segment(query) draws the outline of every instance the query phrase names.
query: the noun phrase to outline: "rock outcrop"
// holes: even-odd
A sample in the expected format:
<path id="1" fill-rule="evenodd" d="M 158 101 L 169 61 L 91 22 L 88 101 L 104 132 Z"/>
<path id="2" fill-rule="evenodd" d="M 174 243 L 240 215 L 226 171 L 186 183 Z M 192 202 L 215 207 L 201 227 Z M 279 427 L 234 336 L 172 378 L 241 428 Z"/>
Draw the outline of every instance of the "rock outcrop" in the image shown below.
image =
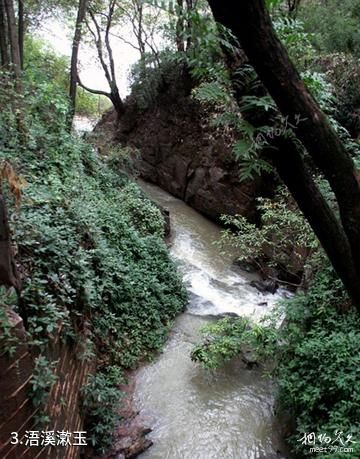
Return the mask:
<path id="1" fill-rule="evenodd" d="M 112 445 L 108 451 L 103 455 L 98 457 L 93 455 L 90 457 L 93 459 L 131 459 L 135 458 L 153 445 L 151 440 L 147 438 L 147 434 L 152 430 L 149 426 L 151 420 L 147 418 L 138 412 L 135 406 L 134 395 L 136 372 L 131 372 L 127 375 L 129 380 L 126 385 L 122 385 L 119 389 L 125 394 L 118 412 L 121 421 L 114 433 L 114 437 Z"/>
<path id="2" fill-rule="evenodd" d="M 264 185 L 264 180 L 259 178 L 249 181 L 241 181 L 239 177 L 239 165 L 235 160 L 222 132 L 218 132 L 209 124 L 209 113 L 196 101 L 191 96 L 192 82 L 183 70 L 178 78 L 170 83 L 163 83 L 158 90 L 158 96 L 144 109 L 138 109 L 135 94 L 129 97 L 126 104 L 126 111 L 119 124 L 115 136 L 117 141 L 135 149 L 138 153 L 134 159 L 136 169 L 142 178 L 157 185 L 188 203 L 192 207 L 209 217 L 216 220 L 223 214 L 241 214 L 253 220 L 255 216 L 255 198 L 263 193 L 265 189 L 269 190 L 269 184 Z M 115 118 L 109 113 L 99 124 L 97 129 L 105 129 Z"/>

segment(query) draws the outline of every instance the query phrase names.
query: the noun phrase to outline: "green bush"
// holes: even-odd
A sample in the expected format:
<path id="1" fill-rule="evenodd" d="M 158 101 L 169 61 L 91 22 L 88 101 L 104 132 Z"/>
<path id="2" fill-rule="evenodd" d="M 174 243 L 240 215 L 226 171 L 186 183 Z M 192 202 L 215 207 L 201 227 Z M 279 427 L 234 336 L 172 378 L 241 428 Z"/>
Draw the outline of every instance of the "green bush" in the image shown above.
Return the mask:
<path id="1" fill-rule="evenodd" d="M 279 401 L 282 408 L 289 412 L 296 421 L 296 434 L 291 437 L 290 441 L 295 450 L 304 456 L 311 456 L 307 448 L 298 441 L 304 433 L 314 432 L 318 435 L 326 433 L 334 438 L 336 430 L 344 432 L 345 436 L 352 434 L 354 441 L 360 439 L 360 316 L 351 307 L 341 283 L 327 263 L 323 262 L 322 268 L 315 276 L 309 289 L 306 293 L 296 295 L 292 300 L 288 300 L 283 306 L 287 319 L 286 327 L 279 334 L 278 363 L 276 372 L 279 389 Z M 344 453 L 333 453 L 316 456 L 322 458 L 344 458 L 349 456 Z M 354 447 L 354 458 L 360 455 L 360 442 L 348 446 Z"/>
<path id="2" fill-rule="evenodd" d="M 90 428 L 91 434 L 88 439 L 93 446 L 98 447 L 99 443 L 99 438 L 103 438 L 102 449 L 104 449 L 111 444 L 111 436 L 109 436 L 109 427 L 115 425 L 117 421 L 117 414 L 113 408 L 121 402 L 122 394 L 118 387 L 125 382 L 124 377 L 119 367 L 113 366 L 107 368 L 104 372 L 89 376 L 88 383 L 82 388 L 82 405 L 83 411 L 86 417 L 86 424 L 85 428 Z"/>
<path id="3" fill-rule="evenodd" d="M 42 411 L 47 402 L 51 388 L 57 380 L 57 377 L 54 373 L 54 368 L 57 362 L 49 362 L 45 356 L 39 355 L 34 362 L 34 370 L 30 382 L 29 395 L 35 407 L 40 407 L 40 409 L 36 415 L 36 420 L 37 424 L 44 425 L 50 421 L 49 417 Z"/>
<path id="4" fill-rule="evenodd" d="M 284 187 L 280 187 L 273 199 L 257 198 L 257 206 L 261 219 L 260 225 L 252 224 L 240 215 L 230 216 L 222 216 L 222 221 L 229 227 L 222 232 L 219 244 L 221 248 L 231 247 L 237 249 L 238 259 L 256 266 L 267 275 L 269 268 L 274 268 L 286 281 L 286 278 L 300 283 L 304 266 L 308 256 L 319 248 L 318 242 L 311 228 L 304 218 L 294 201 Z"/>
<path id="5" fill-rule="evenodd" d="M 254 335 L 255 325 L 251 323 L 250 319 L 241 317 L 227 317 L 214 323 L 207 325 L 200 330 L 203 336 L 202 342 L 194 346 L 191 352 L 191 359 L 201 364 L 204 368 L 211 369 L 217 368 L 228 361 L 239 355 L 244 346 L 249 344 Z"/>
<path id="6" fill-rule="evenodd" d="M 360 12 L 359 2 L 356 0 L 328 0 L 325 2 L 306 2 L 300 10 L 298 15 L 304 23 L 305 30 L 311 33 L 313 44 L 320 50 L 327 53 L 338 52 L 350 53 L 359 56 L 360 52 L 360 32 L 359 28 Z"/>
<path id="7" fill-rule="evenodd" d="M 334 53 L 332 54 L 323 56 L 319 58 L 319 63 L 326 73 L 326 77 L 333 84 L 333 91 L 336 97 L 336 109 L 335 116 L 338 121 L 351 133 L 353 138 L 358 138 L 360 131 L 360 87 L 358 83 L 360 78 L 360 59 L 341 53 Z"/>

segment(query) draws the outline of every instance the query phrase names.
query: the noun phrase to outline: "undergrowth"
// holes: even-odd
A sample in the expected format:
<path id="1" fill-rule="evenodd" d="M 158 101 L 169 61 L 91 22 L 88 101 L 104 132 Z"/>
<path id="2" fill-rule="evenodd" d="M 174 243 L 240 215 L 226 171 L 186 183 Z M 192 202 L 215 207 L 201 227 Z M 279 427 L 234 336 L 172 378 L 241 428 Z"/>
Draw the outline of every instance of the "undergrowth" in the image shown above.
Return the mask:
<path id="1" fill-rule="evenodd" d="M 147 359 L 162 346 L 173 319 L 184 306 L 186 295 L 175 267 L 168 254 L 163 238 L 163 219 L 160 211 L 125 174 L 119 173 L 110 167 L 110 163 L 100 159 L 90 145 L 68 133 L 66 129 L 67 101 L 57 90 L 57 86 L 45 78 L 40 81 L 25 73 L 24 84 L 25 97 L 18 97 L 6 75 L 2 73 L 0 81 L 0 160 L 8 160 L 26 182 L 22 195 L 20 211 L 16 209 L 12 195 L 4 188 L 9 207 L 9 214 L 18 263 L 22 276 L 21 309 L 14 294 L 11 301 L 3 291 L 1 301 L 22 314 L 30 341 L 38 353 L 38 362 L 42 362 L 50 339 L 60 333 L 62 340 L 77 343 L 82 350 L 81 358 L 97 358 L 97 371 L 83 391 L 83 409 L 87 416 L 87 433 L 98 450 L 108 446 L 117 416 L 114 411 L 120 396 L 117 386 L 122 383 L 124 369 L 135 367 L 141 359 Z M 32 394 L 35 404 L 45 405 L 50 387 L 54 380 L 49 373 L 38 371 L 32 382 Z M 16 128 L 16 118 L 11 101 L 17 98 L 23 111 L 23 133 Z M 4 319 L 4 329 L 7 334 L 8 325 Z M 10 342 L 9 349 L 13 351 L 14 342 Z"/>

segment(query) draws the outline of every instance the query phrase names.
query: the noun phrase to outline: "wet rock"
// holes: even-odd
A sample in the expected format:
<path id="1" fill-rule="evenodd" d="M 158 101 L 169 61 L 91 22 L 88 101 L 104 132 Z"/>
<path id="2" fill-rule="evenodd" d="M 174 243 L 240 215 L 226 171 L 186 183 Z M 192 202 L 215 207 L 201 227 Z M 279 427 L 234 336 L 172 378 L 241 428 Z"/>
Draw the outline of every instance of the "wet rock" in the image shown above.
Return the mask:
<path id="1" fill-rule="evenodd" d="M 196 304 L 202 300 L 202 297 L 196 294 L 191 291 L 188 291 L 188 300 L 189 304 Z"/>
<path id="2" fill-rule="evenodd" d="M 274 294 L 277 290 L 279 287 L 278 283 L 275 281 L 271 280 L 267 279 L 269 280 L 260 281 L 256 280 L 257 281 L 252 281 L 251 280 L 250 285 L 258 290 L 263 293 L 267 293 L 268 292 Z"/>
<path id="3" fill-rule="evenodd" d="M 268 303 L 266 302 L 262 302 L 258 303 L 258 307 L 259 306 L 265 307 L 268 306 Z"/>
<path id="4" fill-rule="evenodd" d="M 112 445 L 105 455 L 98 459 L 131 459 L 136 457 L 152 446 L 153 442 L 145 436 L 153 430 L 149 426 L 152 422 L 152 420 L 138 412 L 135 407 L 134 402 L 135 373 L 129 373 L 129 383 L 120 387 L 120 390 L 125 394 L 118 412 L 119 416 L 122 420 L 114 433 L 114 440 Z M 93 459 L 96 456 L 88 456 Z"/>
<path id="5" fill-rule="evenodd" d="M 256 356 L 251 348 L 247 346 L 244 346 L 241 351 L 241 359 L 248 369 L 252 369 L 259 366 L 259 364 Z"/>
<path id="6" fill-rule="evenodd" d="M 224 312 L 226 313 L 222 313 L 217 316 L 219 318 L 225 318 L 229 317 L 232 318 L 236 318 L 240 317 L 239 314 L 238 314 L 234 312 Z"/>
<path id="7" fill-rule="evenodd" d="M 239 269 L 237 270 L 244 271 L 250 273 L 254 273 L 258 271 L 258 269 L 255 264 L 250 263 L 250 262 L 239 260 L 235 260 L 233 263 L 233 267 Z"/>
<path id="8" fill-rule="evenodd" d="M 202 311 L 209 310 L 213 310 L 215 309 L 215 305 L 210 301 L 192 292 L 189 292 L 188 296 L 190 309 L 190 312 L 197 312 L 201 313 Z"/>
<path id="9" fill-rule="evenodd" d="M 136 423 L 131 422 L 128 426 L 119 429 L 118 434 L 121 438 L 113 445 L 113 449 L 117 451 L 121 451 L 121 455 L 126 459 L 131 459 L 136 457 L 147 449 L 152 446 L 153 442 L 144 436 L 152 430 L 150 429 L 142 428 Z"/>

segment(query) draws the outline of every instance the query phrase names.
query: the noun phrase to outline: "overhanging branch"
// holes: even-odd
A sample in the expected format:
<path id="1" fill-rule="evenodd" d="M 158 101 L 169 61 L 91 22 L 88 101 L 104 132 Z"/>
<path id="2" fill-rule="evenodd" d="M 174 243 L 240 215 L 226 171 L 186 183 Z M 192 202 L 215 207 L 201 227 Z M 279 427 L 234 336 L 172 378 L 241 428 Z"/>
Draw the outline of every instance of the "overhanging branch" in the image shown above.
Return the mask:
<path id="1" fill-rule="evenodd" d="M 105 91 L 94 89 L 88 87 L 83 84 L 80 79 L 79 75 L 77 75 L 77 79 L 78 85 L 87 91 L 93 94 L 102 95 L 111 99 L 111 94 Z"/>

